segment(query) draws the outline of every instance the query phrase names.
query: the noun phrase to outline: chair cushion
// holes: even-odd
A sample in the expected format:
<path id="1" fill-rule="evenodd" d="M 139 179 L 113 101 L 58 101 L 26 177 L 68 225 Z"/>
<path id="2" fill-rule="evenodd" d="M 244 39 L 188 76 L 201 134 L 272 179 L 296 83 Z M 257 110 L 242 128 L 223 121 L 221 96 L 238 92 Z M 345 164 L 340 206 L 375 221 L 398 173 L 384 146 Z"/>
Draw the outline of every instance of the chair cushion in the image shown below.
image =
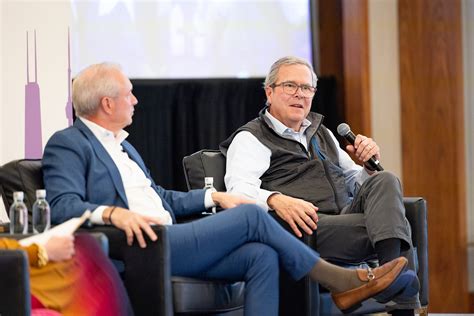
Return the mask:
<path id="1" fill-rule="evenodd" d="M 180 277 L 171 277 L 172 282 L 174 311 L 176 313 L 196 313 L 201 314 L 230 311 L 242 308 L 244 304 L 244 294 L 245 282 L 238 282 L 232 283 L 228 282 L 210 281 L 200 280 L 192 278 Z"/>

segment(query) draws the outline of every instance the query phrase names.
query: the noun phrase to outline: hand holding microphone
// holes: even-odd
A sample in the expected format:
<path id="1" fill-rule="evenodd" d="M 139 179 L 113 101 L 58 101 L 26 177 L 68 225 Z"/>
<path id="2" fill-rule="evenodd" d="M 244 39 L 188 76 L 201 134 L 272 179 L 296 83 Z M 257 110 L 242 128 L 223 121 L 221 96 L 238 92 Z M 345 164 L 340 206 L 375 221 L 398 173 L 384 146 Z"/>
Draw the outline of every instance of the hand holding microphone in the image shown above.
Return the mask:
<path id="1" fill-rule="evenodd" d="M 359 138 L 351 131 L 349 125 L 344 122 L 337 127 L 337 131 L 339 135 L 345 138 L 354 148 L 354 152 L 358 157 L 365 165 L 367 169 L 374 171 L 382 171 L 384 170 L 379 161 L 379 149 L 375 142 L 371 139 L 364 136 L 359 136 Z"/>

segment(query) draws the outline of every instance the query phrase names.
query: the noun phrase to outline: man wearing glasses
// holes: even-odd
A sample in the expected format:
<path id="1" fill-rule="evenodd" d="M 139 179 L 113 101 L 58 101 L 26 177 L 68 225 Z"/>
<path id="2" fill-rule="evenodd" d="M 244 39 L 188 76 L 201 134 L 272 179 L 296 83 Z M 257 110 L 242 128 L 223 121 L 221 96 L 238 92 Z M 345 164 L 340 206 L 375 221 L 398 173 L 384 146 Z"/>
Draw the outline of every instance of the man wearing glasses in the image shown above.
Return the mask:
<path id="1" fill-rule="evenodd" d="M 228 192 L 241 194 L 253 199 L 266 210 L 273 211 L 284 220 L 298 237 L 302 237 L 302 231 L 311 235 L 318 226 L 317 248 L 322 257 L 339 262 L 359 263 L 376 255 L 381 265 L 403 254 L 408 256 L 410 269 L 414 269 L 413 249 L 409 224 L 405 216 L 401 187 L 398 178 L 389 172 L 379 172 L 357 165 L 340 146 L 333 134 L 322 124 L 323 116 L 310 111 L 317 84 L 317 77 L 312 67 L 306 60 L 290 56 L 279 59 L 272 65 L 264 83 L 267 102 L 258 117 L 240 128 L 221 144 L 221 149 L 227 158 L 225 181 Z M 365 163 L 373 156 L 380 158 L 379 148 L 373 139 L 357 134 L 354 144 L 346 147 L 361 163 Z M 418 295 L 404 302 L 398 301 L 392 314 L 403 315 L 413 315 L 413 310 L 420 306 Z"/>

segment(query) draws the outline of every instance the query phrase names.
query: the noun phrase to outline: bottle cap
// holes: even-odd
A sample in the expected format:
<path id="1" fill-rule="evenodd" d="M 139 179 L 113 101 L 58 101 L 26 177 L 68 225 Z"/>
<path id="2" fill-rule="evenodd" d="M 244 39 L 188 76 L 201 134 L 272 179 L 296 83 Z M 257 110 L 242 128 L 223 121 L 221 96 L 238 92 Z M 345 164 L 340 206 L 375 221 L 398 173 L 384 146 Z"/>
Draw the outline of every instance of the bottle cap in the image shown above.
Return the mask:
<path id="1" fill-rule="evenodd" d="M 204 180 L 206 186 L 209 186 L 207 185 L 212 186 L 213 184 L 213 177 L 205 177 Z"/>
<path id="2" fill-rule="evenodd" d="M 46 190 L 42 189 L 38 189 L 40 190 L 36 190 L 36 198 L 45 198 L 46 196 Z"/>
<path id="3" fill-rule="evenodd" d="M 14 201 L 18 201 L 19 200 L 23 201 L 24 197 L 24 192 L 20 191 L 15 191 L 13 195 Z"/>

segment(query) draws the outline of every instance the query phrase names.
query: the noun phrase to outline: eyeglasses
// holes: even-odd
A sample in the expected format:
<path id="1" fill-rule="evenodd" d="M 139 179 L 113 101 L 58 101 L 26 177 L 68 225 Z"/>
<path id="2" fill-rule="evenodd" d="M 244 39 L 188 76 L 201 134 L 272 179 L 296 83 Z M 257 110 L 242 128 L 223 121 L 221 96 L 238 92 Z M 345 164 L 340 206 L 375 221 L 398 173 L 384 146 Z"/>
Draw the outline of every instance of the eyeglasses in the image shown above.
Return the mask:
<path id="1" fill-rule="evenodd" d="M 282 87 L 284 93 L 291 95 L 295 95 L 299 87 L 304 97 L 312 97 L 316 94 L 317 88 L 310 85 L 304 84 L 299 85 L 293 82 L 281 82 L 283 83 L 269 85 L 273 88 L 280 86 Z"/>

